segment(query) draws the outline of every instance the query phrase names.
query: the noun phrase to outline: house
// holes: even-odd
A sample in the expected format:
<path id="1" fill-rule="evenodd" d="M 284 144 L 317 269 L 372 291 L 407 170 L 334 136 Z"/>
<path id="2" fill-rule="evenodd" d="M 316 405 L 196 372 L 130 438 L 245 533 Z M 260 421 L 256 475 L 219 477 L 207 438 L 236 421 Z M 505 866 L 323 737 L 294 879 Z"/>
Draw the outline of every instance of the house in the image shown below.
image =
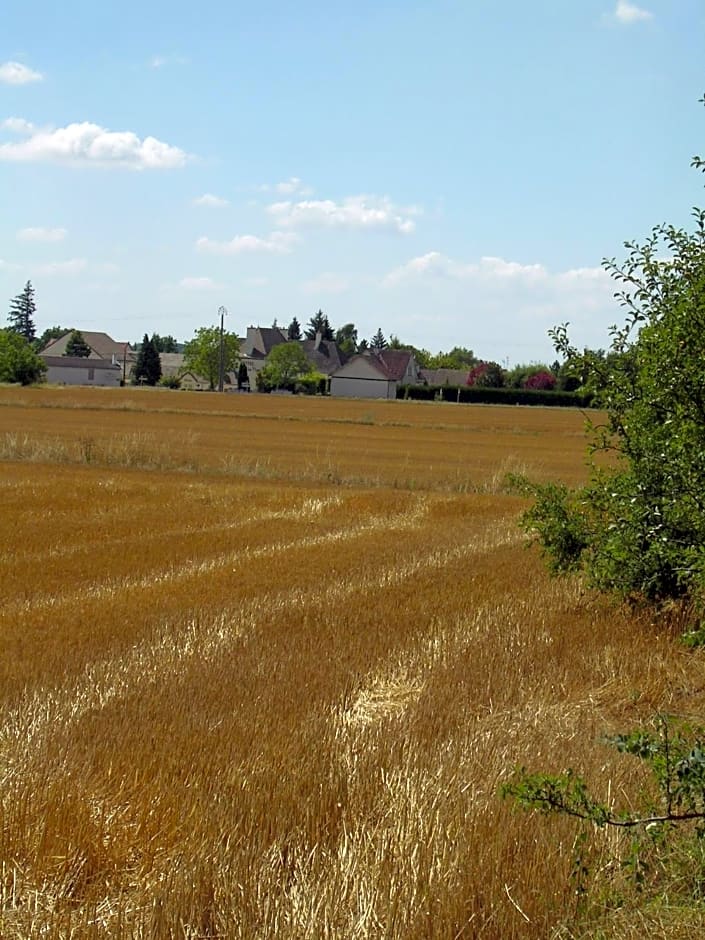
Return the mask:
<path id="1" fill-rule="evenodd" d="M 309 362 L 315 371 L 327 376 L 330 376 L 342 366 L 342 358 L 338 347 L 335 342 L 323 339 L 321 333 L 317 331 L 315 339 L 302 341 L 301 345 Z"/>
<path id="2" fill-rule="evenodd" d="M 276 327 L 266 328 L 249 326 L 247 330 L 247 334 L 241 345 L 241 360 L 247 367 L 250 387 L 255 389 L 257 373 L 267 364 L 270 353 L 276 346 L 289 342 L 287 330 Z M 321 333 L 317 333 L 315 338 L 302 340 L 300 344 L 310 364 L 315 371 L 327 376 L 331 375 L 341 367 L 343 359 L 335 342 L 323 339 Z"/>
<path id="3" fill-rule="evenodd" d="M 118 363 L 121 367 L 121 377 L 123 382 L 128 380 L 132 369 L 137 359 L 136 351 L 130 347 L 129 343 L 115 341 L 107 333 L 101 332 L 80 331 L 90 350 L 88 360 L 102 360 L 111 363 Z M 61 357 L 65 357 L 67 345 L 74 330 L 70 330 L 61 336 L 49 342 L 39 354 L 43 359 Z M 81 384 L 73 382 L 69 384 Z"/>
<path id="4" fill-rule="evenodd" d="M 168 353 L 160 352 L 160 361 L 162 376 L 167 377 L 180 377 L 185 369 L 185 357 L 183 353 Z"/>
<path id="5" fill-rule="evenodd" d="M 121 387 L 123 372 L 122 366 L 111 361 L 98 358 L 92 358 L 64 356 L 47 356 L 44 352 L 40 354 L 47 367 L 46 379 L 48 383 L 67 385 L 81 385 L 111 387 Z"/>
<path id="6" fill-rule="evenodd" d="M 268 328 L 248 326 L 246 336 L 242 341 L 240 349 L 240 359 L 246 365 L 250 387 L 255 389 L 257 373 L 265 366 L 267 357 L 275 346 L 289 341 L 287 330 L 277 327 Z"/>
<path id="7" fill-rule="evenodd" d="M 248 357 L 256 359 L 265 359 L 269 353 L 275 346 L 289 341 L 287 330 L 279 327 L 266 328 L 249 326 L 245 338 L 242 343 L 241 350 L 243 357 Z"/>
<path id="8" fill-rule="evenodd" d="M 179 387 L 184 390 L 201 391 L 210 389 L 210 383 L 208 378 L 193 371 L 186 366 L 186 356 L 182 353 L 160 353 L 160 360 L 162 371 L 162 376 L 168 378 L 174 377 L 179 379 Z M 224 386 L 230 386 L 237 381 L 237 373 L 227 372 L 224 375 Z"/>
<path id="9" fill-rule="evenodd" d="M 470 373 L 470 369 L 450 369 L 446 368 L 434 369 L 427 369 L 423 368 L 419 370 L 419 379 L 421 383 L 433 386 L 446 386 L 455 387 L 467 385 L 467 381 Z"/>
<path id="10" fill-rule="evenodd" d="M 395 399 L 398 386 L 417 383 L 419 379 L 419 369 L 413 354 L 410 350 L 396 349 L 384 349 L 355 355 L 331 375 L 331 395 L 341 397 Z"/>

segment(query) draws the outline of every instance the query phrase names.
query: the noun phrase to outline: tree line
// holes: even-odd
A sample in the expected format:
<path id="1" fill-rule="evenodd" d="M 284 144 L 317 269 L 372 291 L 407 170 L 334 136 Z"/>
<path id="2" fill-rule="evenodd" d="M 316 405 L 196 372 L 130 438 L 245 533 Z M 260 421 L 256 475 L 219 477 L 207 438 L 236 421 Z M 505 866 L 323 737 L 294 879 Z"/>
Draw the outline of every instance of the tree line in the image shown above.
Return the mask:
<path id="1" fill-rule="evenodd" d="M 335 329 L 326 315 L 320 308 L 303 327 L 295 315 L 284 331 L 287 337 L 286 350 L 273 349 L 267 365 L 258 376 L 259 387 L 264 390 L 280 387 L 293 387 L 294 380 L 314 385 L 319 379 L 298 345 L 303 339 L 336 343 L 343 363 L 356 354 L 392 349 L 411 350 L 420 368 L 432 370 L 444 369 L 467 373 L 461 384 L 482 388 L 522 388 L 546 391 L 573 391 L 595 381 L 595 373 L 580 375 L 575 366 L 575 357 L 565 362 L 521 364 L 506 370 L 498 362 L 479 359 L 472 349 L 460 346 L 434 353 L 406 342 L 393 333 L 386 337 L 381 327 L 368 339 L 360 337 L 356 325 L 350 321 Z M 34 288 L 29 280 L 23 291 L 10 301 L 7 329 L 0 331 L 0 381 L 28 383 L 40 381 L 46 371 L 45 362 L 36 354 L 51 341 L 70 332 L 66 327 L 52 326 L 37 337 L 35 325 L 36 307 Z M 137 384 L 178 386 L 178 376 L 162 376 L 161 354 L 183 351 L 185 369 L 206 378 L 211 389 L 218 386 L 221 366 L 221 335 L 218 326 L 197 328 L 192 339 L 181 346 L 173 335 L 144 334 L 142 341 L 133 345 L 138 355 L 129 379 Z M 240 356 L 240 341 L 235 333 L 223 332 L 223 372 L 229 373 L 237 369 Z M 92 352 L 80 330 L 72 329 L 63 355 L 87 359 Z M 615 352 L 585 350 L 579 355 L 603 362 L 606 371 L 614 365 Z M 238 385 L 247 384 L 247 374 L 242 365 L 238 372 Z"/>

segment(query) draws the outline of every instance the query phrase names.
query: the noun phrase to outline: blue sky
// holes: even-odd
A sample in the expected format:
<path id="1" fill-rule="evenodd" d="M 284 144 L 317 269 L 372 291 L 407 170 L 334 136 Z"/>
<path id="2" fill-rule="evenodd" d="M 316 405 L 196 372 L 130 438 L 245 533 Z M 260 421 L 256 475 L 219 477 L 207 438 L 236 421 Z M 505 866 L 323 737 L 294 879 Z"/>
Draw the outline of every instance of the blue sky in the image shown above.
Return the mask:
<path id="1" fill-rule="evenodd" d="M 702 201 L 702 179 L 688 166 L 693 153 L 703 152 L 705 8 L 700 0 L 374 0 L 284 3 L 280 0 L 112 3 L 5 0 L 0 48 L 0 296 L 10 300 L 30 278 L 36 289 L 39 329 L 55 324 L 107 331 L 120 341 L 156 331 L 188 340 L 199 326 L 215 324 L 219 305 L 228 307 L 227 327 L 241 335 L 249 324 L 288 324 L 295 314 L 303 324 L 321 307 L 335 326 L 354 321 L 362 337 L 382 331 L 433 351 L 467 345 L 482 357 L 513 363 L 553 358 L 547 328 L 569 320 L 576 343 L 606 346 L 608 326 L 621 317 L 600 260 L 622 254 L 624 239 L 642 237 L 660 220 L 688 225 L 690 207 Z"/>

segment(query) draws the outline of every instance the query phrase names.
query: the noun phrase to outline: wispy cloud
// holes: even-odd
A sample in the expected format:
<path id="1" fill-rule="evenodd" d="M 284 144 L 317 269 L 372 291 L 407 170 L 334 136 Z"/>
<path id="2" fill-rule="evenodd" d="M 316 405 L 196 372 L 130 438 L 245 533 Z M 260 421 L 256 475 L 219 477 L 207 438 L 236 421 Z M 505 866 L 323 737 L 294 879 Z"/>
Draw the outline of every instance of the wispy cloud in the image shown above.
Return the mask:
<path id="1" fill-rule="evenodd" d="M 298 240 L 298 236 L 293 233 L 274 231 L 269 236 L 264 238 L 252 235 L 239 235 L 228 241 L 215 241 L 204 236 L 199 238 L 195 244 L 198 251 L 223 255 L 236 255 L 244 253 L 266 253 L 283 254 L 290 253 Z"/>
<path id="2" fill-rule="evenodd" d="M 221 289 L 223 286 L 210 277 L 185 277 L 180 280 L 178 286 L 181 288 L 192 291 L 211 291 Z"/>
<path id="3" fill-rule="evenodd" d="M 395 206 L 387 197 L 361 196 L 346 197 L 342 202 L 327 200 L 284 201 L 271 204 L 266 210 L 275 218 L 278 225 L 289 227 L 331 227 L 366 230 L 386 230 L 408 235 L 415 230 L 415 223 L 411 215 L 419 214 L 417 209 L 402 209 Z"/>
<path id="4" fill-rule="evenodd" d="M 18 231 L 16 236 L 19 241 L 32 242 L 59 242 L 64 240 L 68 231 L 64 228 L 27 227 Z"/>
<path id="5" fill-rule="evenodd" d="M 15 85 L 22 85 L 42 81 L 44 76 L 41 73 L 30 68 L 21 63 L 13 61 L 9 61 L 0 65 L 0 83 Z"/>
<path id="6" fill-rule="evenodd" d="M 262 184 L 254 188 L 261 192 L 267 192 L 290 196 L 297 195 L 304 196 L 312 194 L 313 188 L 305 183 L 298 177 L 292 176 L 287 180 L 272 184 Z"/>
<path id="7" fill-rule="evenodd" d="M 34 132 L 36 128 L 32 123 L 23 118 L 10 117 L 0 122 L 0 128 L 16 134 L 30 134 Z"/>
<path id="8" fill-rule="evenodd" d="M 435 348 L 454 343 L 457 336 L 460 310 L 467 328 L 482 338 L 482 355 L 498 359 L 515 350 L 520 357 L 555 325 L 567 320 L 571 322 L 571 335 L 578 345 L 600 345 L 599 339 L 614 318 L 614 283 L 601 267 L 576 267 L 553 271 L 542 263 L 526 263 L 492 256 L 467 260 L 450 257 L 438 251 L 432 251 L 409 260 L 389 273 L 382 283 L 391 296 L 386 308 L 393 312 L 386 331 L 408 336 L 411 329 L 419 330 L 418 340 L 423 345 L 423 336 L 432 336 Z"/>
<path id="9" fill-rule="evenodd" d="M 618 23 L 629 25 L 637 22 L 649 20 L 653 18 L 653 14 L 649 11 L 638 6 L 626 0 L 617 0 L 616 6 L 612 16 Z"/>
<path id="10" fill-rule="evenodd" d="M 482 257 L 478 262 L 462 262 L 449 258 L 436 250 L 414 258 L 391 271 L 383 280 L 384 286 L 391 287 L 408 281 L 457 280 L 469 281 L 486 286 L 512 285 L 526 287 L 560 287 L 566 285 L 606 286 L 611 284 L 609 277 L 602 267 L 569 269 L 563 272 L 552 273 L 541 263 L 525 264 L 491 256 Z"/>
<path id="11" fill-rule="evenodd" d="M 229 201 L 226 199 L 210 193 L 206 193 L 192 200 L 193 206 L 216 208 L 223 208 L 229 206 Z"/>
<path id="12" fill-rule="evenodd" d="M 323 294 L 338 294 L 343 293 L 350 288 L 350 282 L 348 278 L 344 276 L 330 272 L 326 272 L 304 282 L 300 287 L 305 293 L 314 295 Z"/>
<path id="13" fill-rule="evenodd" d="M 69 259 L 71 260 L 52 262 L 36 266 L 35 270 L 41 275 L 46 276 L 75 276 L 85 271 L 88 266 L 87 260 L 83 258 Z"/>
<path id="14" fill-rule="evenodd" d="M 185 165 L 189 158 L 184 151 L 150 136 L 141 139 L 132 131 L 114 132 L 89 122 L 73 123 L 61 128 L 38 128 L 21 118 L 10 118 L 3 122 L 3 128 L 23 137 L 20 141 L 0 143 L 0 160 L 16 162 L 46 162 L 77 166 L 92 166 L 138 170 L 179 168 Z"/>

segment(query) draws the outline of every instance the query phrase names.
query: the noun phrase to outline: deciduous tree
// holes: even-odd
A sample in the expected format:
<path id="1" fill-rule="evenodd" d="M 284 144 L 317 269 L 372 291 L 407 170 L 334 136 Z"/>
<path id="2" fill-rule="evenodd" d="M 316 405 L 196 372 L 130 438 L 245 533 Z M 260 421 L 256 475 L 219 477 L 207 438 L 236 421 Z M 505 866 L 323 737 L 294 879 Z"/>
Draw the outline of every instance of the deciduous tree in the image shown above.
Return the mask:
<path id="1" fill-rule="evenodd" d="M 297 378 L 312 371 L 312 367 L 306 356 L 302 346 L 295 341 L 274 346 L 268 357 L 267 364 L 258 374 L 258 386 L 264 390 L 274 388 L 291 389 Z"/>
<path id="2" fill-rule="evenodd" d="M 54 326 L 44 330 L 40 337 L 35 339 L 35 347 L 39 352 L 47 346 L 50 341 L 63 337 L 66 333 L 71 331 L 71 328 L 58 326 Z"/>
<path id="3" fill-rule="evenodd" d="M 344 325 L 335 332 L 335 342 L 344 358 L 348 359 L 355 354 L 357 350 L 358 332 L 353 322 Z"/>
<path id="4" fill-rule="evenodd" d="M 174 353 L 178 352 L 178 344 L 175 338 L 171 335 L 161 336 L 156 332 L 152 334 L 151 340 L 158 352 L 163 353 Z"/>
<path id="5" fill-rule="evenodd" d="M 216 326 L 198 328 L 194 338 L 185 344 L 184 353 L 186 367 L 195 373 L 204 377 L 208 380 L 210 389 L 214 390 L 218 384 L 220 375 L 220 328 Z M 224 332 L 223 337 L 223 372 L 231 372 L 238 363 L 240 352 L 240 341 L 234 333 Z"/>
<path id="6" fill-rule="evenodd" d="M 46 364 L 37 354 L 31 344 L 22 336 L 13 330 L 9 329 L 0 329 L 0 382 L 18 383 L 24 385 L 28 385 L 41 381 L 46 371 Z"/>
<path id="7" fill-rule="evenodd" d="M 504 371 L 498 363 L 492 361 L 488 362 L 481 362 L 470 371 L 467 381 L 467 385 L 488 388 L 497 388 L 504 387 L 505 383 L 505 376 Z"/>

